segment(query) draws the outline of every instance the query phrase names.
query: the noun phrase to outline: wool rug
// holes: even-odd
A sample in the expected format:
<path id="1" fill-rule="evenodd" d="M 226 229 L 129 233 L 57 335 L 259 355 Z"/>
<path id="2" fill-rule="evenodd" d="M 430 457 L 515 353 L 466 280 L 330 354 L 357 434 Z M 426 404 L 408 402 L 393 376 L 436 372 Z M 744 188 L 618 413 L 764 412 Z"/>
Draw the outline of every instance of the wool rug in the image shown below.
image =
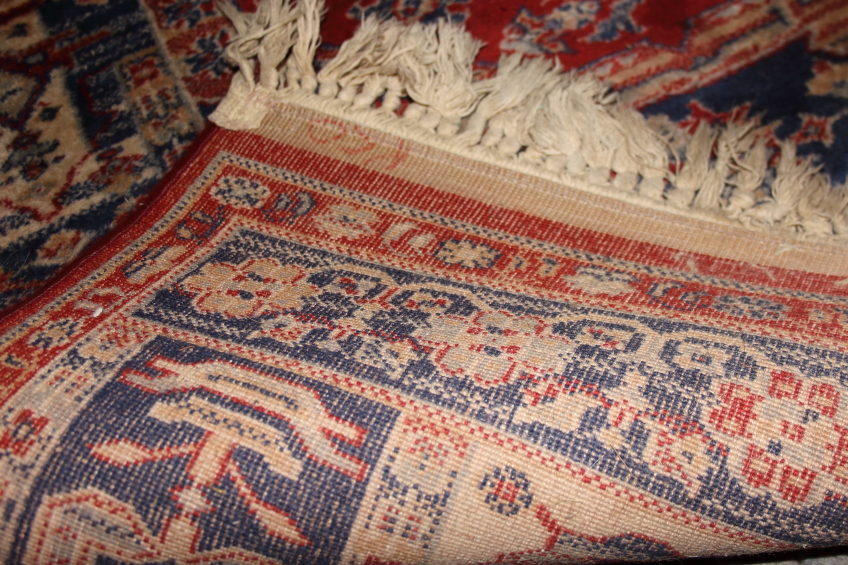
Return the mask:
<path id="1" fill-rule="evenodd" d="M 231 74 L 221 56 L 231 28 L 210 3 L 126 0 L 99 2 L 67 0 L 13 0 L 0 4 L 0 309 L 31 294 L 136 207 L 176 161 L 205 125 L 205 119 L 226 91 Z"/>
<path id="2" fill-rule="evenodd" d="M 565 73 L 540 59 L 505 58 L 494 78 L 473 80 L 474 40 L 453 23 L 408 25 L 366 18 L 356 35 L 315 73 L 320 3 L 268 0 L 251 15 L 227 9 L 237 31 L 227 54 L 241 69 L 213 117 L 216 123 L 129 223 L 31 301 L 9 312 L 1 322 L 0 551 L 6 563 L 439 563 L 511 563 L 674 560 L 682 557 L 760 553 L 848 543 L 848 259 L 838 237 L 810 233 L 800 195 L 788 207 L 780 192 L 805 183 L 822 189 L 821 176 L 787 144 L 760 173 L 773 181 L 736 215 L 692 206 L 716 174 L 722 151 L 757 172 L 747 155 L 763 145 L 747 126 L 716 132 L 703 126 L 683 145 L 689 160 L 673 174 L 673 151 L 595 82 Z M 694 163 L 701 183 L 684 206 L 660 203 L 655 196 L 686 193 L 686 168 Z M 717 196 L 728 204 L 741 182 Z M 597 153 L 611 158 L 606 170 L 592 160 Z M 557 111 L 567 101 L 583 113 Z"/>
<path id="3" fill-rule="evenodd" d="M 116 3 L 86 0 L 13 0 L 0 5 L 0 289 L 0 307 L 7 307 L 36 291 L 69 262 L 139 205 L 203 127 L 204 120 L 226 91 L 232 74 L 221 55 L 234 30 L 213 3 L 205 0 L 122 0 Z M 836 187 L 846 179 L 848 128 L 845 53 L 848 5 L 844 0 L 701 0 L 683 3 L 649 0 L 483 2 L 467 0 L 329 0 L 316 65 L 332 57 L 364 17 L 373 16 L 407 22 L 433 22 L 443 18 L 466 25 L 474 37 L 485 41 L 474 70 L 480 78 L 495 74 L 500 52 L 557 57 L 566 68 L 592 73 L 617 89 L 625 103 L 641 109 L 657 129 L 681 128 L 692 134 L 700 123 L 757 122 L 761 137 L 773 152 L 781 140 L 792 139 L 800 156 L 813 156 Z M 241 9 L 254 10 L 254 1 L 240 0 Z"/>

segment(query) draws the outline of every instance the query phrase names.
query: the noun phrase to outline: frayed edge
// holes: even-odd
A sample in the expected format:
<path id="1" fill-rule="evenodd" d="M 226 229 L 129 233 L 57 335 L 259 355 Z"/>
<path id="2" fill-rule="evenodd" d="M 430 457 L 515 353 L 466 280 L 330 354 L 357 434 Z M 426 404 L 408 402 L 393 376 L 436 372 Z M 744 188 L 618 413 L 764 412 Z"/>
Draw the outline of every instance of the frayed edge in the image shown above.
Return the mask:
<path id="1" fill-rule="evenodd" d="M 356 121 L 363 125 L 472 158 L 598 194 L 615 197 L 655 209 L 742 226 L 789 238 L 844 245 L 848 240 L 848 186 L 834 187 L 809 158 L 799 159 L 793 142 L 783 142 L 769 167 L 769 149 L 755 122 L 715 128 L 703 121 L 681 149 L 681 161 L 670 144 L 670 135 L 654 131 L 640 113 L 619 103 L 617 95 L 592 76 L 564 72 L 558 61 L 512 55 L 501 57 L 495 77 L 473 81 L 473 63 L 481 45 L 460 26 L 444 21 L 428 25 L 365 18 L 352 38 L 316 73 L 312 63 L 320 41 L 319 24 L 324 7 L 323 0 L 263 0 L 254 14 L 243 14 L 223 3 L 220 10 L 232 21 L 237 33 L 224 54 L 239 69 L 228 94 L 209 119 L 224 128 L 240 130 L 257 128 L 268 109 L 268 99 L 288 102 Z"/>

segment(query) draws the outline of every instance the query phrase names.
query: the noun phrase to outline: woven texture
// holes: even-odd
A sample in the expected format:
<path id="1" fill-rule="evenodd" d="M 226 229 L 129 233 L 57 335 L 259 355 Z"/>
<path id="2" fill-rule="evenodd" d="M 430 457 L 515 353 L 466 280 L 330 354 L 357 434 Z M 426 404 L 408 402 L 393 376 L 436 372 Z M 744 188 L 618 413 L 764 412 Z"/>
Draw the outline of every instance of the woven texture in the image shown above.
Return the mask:
<path id="1" fill-rule="evenodd" d="M 233 30 L 212 3 L 203 0 L 37 1 L 13 0 L 0 7 L 0 306 L 4 308 L 33 293 L 140 202 L 201 130 L 205 118 L 226 91 L 232 73 L 220 56 Z M 330 58 L 363 17 L 372 14 L 411 22 L 446 18 L 466 24 L 474 36 L 486 41 L 478 69 L 481 76 L 492 74 L 501 51 L 556 56 L 566 67 L 591 71 L 623 92 L 623 100 L 644 110 L 658 126 L 670 121 L 693 128 L 700 121 L 719 123 L 760 117 L 772 148 L 780 138 L 796 141 L 800 155 L 815 155 L 836 182 L 844 181 L 848 163 L 848 117 L 846 111 L 845 33 L 848 4 L 844 0 L 742 1 L 700 0 L 696 2 L 637 1 L 491 2 L 460 0 L 425 2 L 406 0 L 331 0 L 318 59 Z M 243 0 L 240 7 L 251 10 L 255 3 Z"/>
<path id="2" fill-rule="evenodd" d="M 210 3 L 125 0 L 102 2 L 64 0 L 28 2 L 17 0 L 0 5 L 0 270 L 0 308 L 8 306 L 35 291 L 136 206 L 174 164 L 204 126 L 204 118 L 226 92 L 231 74 L 221 56 L 229 27 Z"/>
<path id="3" fill-rule="evenodd" d="M 138 219 L 45 293 L 5 319 L 0 350 L 3 396 L 0 472 L 4 510 L 0 546 L 5 563 L 453 563 L 648 560 L 775 551 L 848 542 L 848 290 L 845 252 L 652 211 L 476 162 L 295 106 L 271 103 L 261 128 L 247 133 L 214 129 Z"/>

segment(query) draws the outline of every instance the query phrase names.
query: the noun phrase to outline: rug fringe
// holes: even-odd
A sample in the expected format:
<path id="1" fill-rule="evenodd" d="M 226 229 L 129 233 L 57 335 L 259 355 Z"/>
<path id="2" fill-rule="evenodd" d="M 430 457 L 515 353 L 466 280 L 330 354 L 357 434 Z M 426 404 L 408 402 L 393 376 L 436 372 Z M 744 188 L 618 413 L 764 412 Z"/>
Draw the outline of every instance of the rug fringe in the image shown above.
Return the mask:
<path id="1" fill-rule="evenodd" d="M 755 121 L 715 128 L 702 121 L 692 136 L 682 130 L 661 133 L 652 129 L 640 113 L 623 105 L 615 94 L 593 76 L 564 72 L 558 61 L 512 55 L 501 57 L 495 77 L 474 81 L 472 64 L 482 44 L 457 25 L 443 20 L 429 25 L 365 18 L 352 38 L 316 73 L 312 63 L 320 41 L 319 24 L 324 8 L 323 0 L 263 0 L 254 14 L 243 14 L 225 3 L 220 9 L 232 21 L 237 33 L 224 54 L 239 70 L 227 96 L 210 118 L 227 129 L 250 129 L 258 127 L 272 99 L 308 107 L 462 155 L 604 195 L 618 197 L 644 206 L 773 232 L 783 236 L 845 245 L 848 240 L 848 184 L 835 187 L 810 158 L 798 159 L 793 141 L 783 141 L 770 157 L 765 138 Z M 671 138 L 683 139 L 678 156 Z M 404 98 L 410 103 L 400 112 Z"/>

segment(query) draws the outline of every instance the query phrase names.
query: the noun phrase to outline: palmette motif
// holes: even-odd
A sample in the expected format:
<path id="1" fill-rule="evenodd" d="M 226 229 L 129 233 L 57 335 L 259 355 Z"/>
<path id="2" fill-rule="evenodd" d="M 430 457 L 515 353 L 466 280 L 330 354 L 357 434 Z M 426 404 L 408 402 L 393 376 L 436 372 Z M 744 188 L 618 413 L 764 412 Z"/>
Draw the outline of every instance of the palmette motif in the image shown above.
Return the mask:
<path id="1" fill-rule="evenodd" d="M 216 131 L 141 222 L 144 235 L 125 234 L 92 260 L 88 278 L 77 274 L 6 334 L 0 345 L 5 396 L 0 435 L 3 519 L 0 542 L 7 563 L 457 563 L 656 559 L 711 553 L 751 552 L 844 542 L 848 513 L 848 326 L 848 298 L 839 277 L 766 268 L 655 247 L 603 254 L 601 244 L 627 250 L 620 236 L 588 231 L 568 235 L 573 228 L 463 196 L 487 173 L 445 175 L 430 189 L 410 179 L 428 153 L 412 145 L 304 110 L 279 106 L 270 125 L 256 134 Z"/>

